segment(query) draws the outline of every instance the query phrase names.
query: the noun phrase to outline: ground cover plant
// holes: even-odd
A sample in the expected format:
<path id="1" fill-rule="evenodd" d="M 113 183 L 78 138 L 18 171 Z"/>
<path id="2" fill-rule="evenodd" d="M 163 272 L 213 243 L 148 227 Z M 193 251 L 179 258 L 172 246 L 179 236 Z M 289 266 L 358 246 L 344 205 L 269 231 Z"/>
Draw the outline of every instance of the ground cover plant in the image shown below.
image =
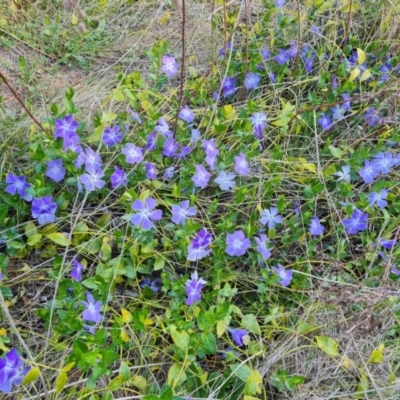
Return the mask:
<path id="1" fill-rule="evenodd" d="M 63 88 L 63 97 L 40 113 L 36 90 L 30 90 L 27 105 L 3 73 L 0 77 L 19 105 L 21 116 L 10 114 L 5 100 L 2 106 L 5 127 L 14 127 L 18 134 L 26 120 L 24 135 L 4 136 L 0 174 L 0 254 L 2 322 L 0 333 L 0 389 L 5 398 L 92 399 L 395 399 L 399 398 L 398 361 L 400 194 L 397 182 L 400 160 L 397 108 L 400 58 L 396 41 L 391 39 L 398 10 L 387 2 L 368 2 L 308 0 L 302 1 L 210 2 L 210 53 L 200 61 L 190 52 L 191 2 L 164 3 L 160 23 L 164 27 L 171 18 L 179 23 L 178 37 L 155 37 L 143 56 L 146 68 L 109 70 L 115 80 L 105 99 L 89 112 L 79 100 L 79 88 Z M 112 40 L 95 17 L 108 2 L 96 6 L 64 2 L 51 9 L 40 3 L 49 20 L 45 35 L 55 34 L 55 40 L 44 47 L 44 53 L 57 54 L 58 67 L 68 63 L 85 71 L 91 68 L 90 59 Z M 60 29 L 65 14 L 70 20 L 73 33 L 67 40 Z M 12 4 L 29 15 L 35 11 L 21 1 Z M 19 40 L 27 40 L 31 21 L 27 20 Z M 121 16 L 133 6 L 128 0 L 117 9 Z M 10 26 L 5 42 L 19 33 Z M 1 25 L 9 27 L 9 9 Z M 28 87 L 27 75 L 23 75 L 21 87 Z"/>

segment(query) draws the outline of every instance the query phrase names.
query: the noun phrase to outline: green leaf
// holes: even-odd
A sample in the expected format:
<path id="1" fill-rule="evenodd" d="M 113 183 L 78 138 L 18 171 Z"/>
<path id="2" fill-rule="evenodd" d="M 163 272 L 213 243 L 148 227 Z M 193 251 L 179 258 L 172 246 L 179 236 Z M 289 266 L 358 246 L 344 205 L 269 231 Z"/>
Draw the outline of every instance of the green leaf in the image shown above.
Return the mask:
<path id="1" fill-rule="evenodd" d="M 68 238 L 64 235 L 61 233 L 56 233 L 58 232 L 47 235 L 46 237 L 53 242 L 61 246 L 65 246 L 64 247 L 68 246 L 69 242 Z"/>
<path id="2" fill-rule="evenodd" d="M 42 234 L 33 234 L 28 238 L 27 243 L 29 246 L 33 246 L 41 240 L 43 236 Z"/>
<path id="3" fill-rule="evenodd" d="M 210 332 L 208 333 L 203 333 L 201 334 L 201 338 L 202 350 L 207 354 L 215 354 L 216 352 L 216 345 L 217 345 L 215 336 Z"/>
<path id="4" fill-rule="evenodd" d="M 170 387 L 166 387 L 168 388 L 164 389 L 160 395 L 160 400 L 173 400 L 173 392 L 171 388 Z"/>
<path id="5" fill-rule="evenodd" d="M 37 234 L 37 229 L 34 223 L 30 221 L 25 226 L 25 230 L 24 228 L 25 234 L 28 238 L 36 234 Z"/>
<path id="6" fill-rule="evenodd" d="M 381 344 L 378 348 L 373 350 L 369 360 L 368 363 L 381 363 L 383 359 L 383 356 L 384 344 Z"/>
<path id="7" fill-rule="evenodd" d="M 336 158 L 341 159 L 342 157 L 342 151 L 338 148 L 331 145 L 329 146 L 328 147 L 332 155 Z"/>
<path id="8" fill-rule="evenodd" d="M 115 391 L 113 390 L 118 390 L 121 386 L 124 381 L 124 376 L 121 374 L 118 375 L 118 376 L 111 380 L 107 387 L 110 390 Z"/>
<path id="9" fill-rule="evenodd" d="M 75 366 L 76 362 L 71 362 L 68 364 L 64 367 L 63 367 L 61 371 L 66 373 L 68 372 Z"/>
<path id="10" fill-rule="evenodd" d="M 149 395 L 145 395 L 143 398 L 143 400 L 160 400 L 160 399 L 157 395 L 151 394 L 147 394 Z"/>
<path id="11" fill-rule="evenodd" d="M 189 337 L 188 333 L 184 331 L 180 332 L 177 331 L 175 326 L 173 324 L 170 329 L 172 338 L 177 347 L 185 351 L 187 351 L 188 346 L 189 342 Z"/>
<path id="12" fill-rule="evenodd" d="M 56 394 L 60 394 L 65 386 L 68 380 L 68 377 L 66 373 L 65 372 L 61 372 L 58 376 L 56 380 L 56 385 L 55 383 L 56 389 Z"/>
<path id="13" fill-rule="evenodd" d="M 244 394 L 247 395 L 251 395 L 256 393 L 259 394 L 261 393 L 262 380 L 263 381 L 261 373 L 257 370 L 252 370 L 246 382 L 244 390 Z"/>
<path id="14" fill-rule="evenodd" d="M 316 336 L 317 346 L 322 350 L 328 355 L 332 356 L 336 356 L 339 354 L 338 351 L 338 343 L 332 338 L 324 336 Z"/>
<path id="15" fill-rule="evenodd" d="M 22 382 L 22 385 L 25 385 L 33 382 L 40 376 L 40 372 L 39 368 L 35 367 L 32 367 L 24 378 Z"/>
<path id="16" fill-rule="evenodd" d="M 154 265 L 154 270 L 156 271 L 160 270 L 164 268 L 165 263 L 164 259 L 160 258 L 157 258 Z"/>
<path id="17" fill-rule="evenodd" d="M 247 314 L 249 315 L 245 315 L 242 320 L 242 326 L 246 329 L 255 334 L 260 335 L 261 333 L 261 331 L 257 320 L 255 315 L 253 314 Z"/>
<path id="18" fill-rule="evenodd" d="M 234 375 L 244 382 L 247 382 L 252 372 L 250 368 L 243 364 L 233 364 L 231 367 L 231 369 Z"/>
<path id="19" fill-rule="evenodd" d="M 169 386 L 174 387 L 181 384 L 186 381 L 187 377 L 186 372 L 185 374 L 185 369 L 182 365 L 178 363 L 174 363 L 171 367 L 168 373 L 168 376 L 167 381 Z"/>

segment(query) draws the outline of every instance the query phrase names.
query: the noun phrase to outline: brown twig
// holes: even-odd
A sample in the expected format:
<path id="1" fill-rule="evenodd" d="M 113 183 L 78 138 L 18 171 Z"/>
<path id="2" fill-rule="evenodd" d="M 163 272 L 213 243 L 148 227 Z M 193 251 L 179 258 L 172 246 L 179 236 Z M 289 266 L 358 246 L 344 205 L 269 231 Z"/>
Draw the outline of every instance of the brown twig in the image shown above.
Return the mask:
<path id="1" fill-rule="evenodd" d="M 26 106 L 22 99 L 20 97 L 17 93 L 8 82 L 5 76 L 0 72 L 0 77 L 16 99 L 27 113 L 32 120 L 47 134 L 49 133 L 43 126 L 33 115 Z"/>
<path id="2" fill-rule="evenodd" d="M 176 135 L 178 122 L 179 114 L 179 113 L 182 107 L 183 99 L 184 74 L 185 70 L 185 31 L 186 15 L 185 0 L 182 0 L 181 4 L 182 6 L 181 10 L 182 18 L 182 37 L 181 41 L 182 45 L 181 60 L 181 77 L 179 97 L 178 108 L 175 120 L 174 132 Z"/>

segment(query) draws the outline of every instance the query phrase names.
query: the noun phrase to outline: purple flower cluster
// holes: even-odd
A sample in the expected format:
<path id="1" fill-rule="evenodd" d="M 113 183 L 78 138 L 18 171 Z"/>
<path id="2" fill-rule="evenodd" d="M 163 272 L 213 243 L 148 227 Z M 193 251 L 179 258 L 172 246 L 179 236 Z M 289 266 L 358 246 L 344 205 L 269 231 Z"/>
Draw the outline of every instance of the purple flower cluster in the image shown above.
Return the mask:
<path id="1" fill-rule="evenodd" d="M 385 175 L 388 174 L 393 167 L 398 165 L 397 158 L 394 158 L 392 153 L 388 151 L 384 153 L 380 152 L 373 157 L 373 160 L 366 160 L 364 164 L 364 168 L 359 171 L 359 175 L 363 178 L 364 182 L 368 184 L 372 183 L 374 179 L 378 177 L 379 174 Z"/>
<path id="2" fill-rule="evenodd" d="M 198 274 L 196 269 L 191 275 L 191 279 L 186 281 L 185 288 L 185 289 L 187 296 L 186 304 L 189 305 L 193 305 L 193 304 L 201 299 L 201 292 L 203 287 L 207 282 L 203 279 L 198 277 Z"/>
<path id="3" fill-rule="evenodd" d="M 64 151 L 70 150 L 78 154 L 81 150 L 81 146 L 79 144 L 79 137 L 77 134 L 78 122 L 74 120 L 72 115 L 68 115 L 63 119 L 55 119 L 55 127 L 54 138 L 61 138 L 63 141 Z"/>
<path id="4" fill-rule="evenodd" d="M 209 247 L 212 242 L 212 235 L 208 232 L 206 228 L 202 228 L 192 240 L 188 248 L 188 255 L 187 259 L 190 261 L 196 261 L 201 259 L 209 255 L 212 251 Z"/>

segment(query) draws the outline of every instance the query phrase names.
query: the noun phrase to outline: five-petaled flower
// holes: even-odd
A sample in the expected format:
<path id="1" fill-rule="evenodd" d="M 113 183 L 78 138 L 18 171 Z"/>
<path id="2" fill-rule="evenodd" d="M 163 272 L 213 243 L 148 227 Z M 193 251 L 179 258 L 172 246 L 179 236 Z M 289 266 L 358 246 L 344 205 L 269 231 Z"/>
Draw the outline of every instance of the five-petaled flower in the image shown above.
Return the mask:
<path id="1" fill-rule="evenodd" d="M 194 118 L 194 114 L 190 108 L 186 105 L 179 111 L 179 118 L 180 118 L 186 122 L 189 123 L 193 122 Z"/>
<path id="2" fill-rule="evenodd" d="M 279 283 L 284 287 L 286 287 L 291 283 L 293 275 L 293 270 L 287 269 L 280 264 L 278 264 L 278 268 L 276 267 L 272 267 L 272 270 L 278 275 L 280 279 Z"/>
<path id="3" fill-rule="evenodd" d="M 237 88 L 236 87 L 236 77 L 231 77 L 233 78 L 227 77 L 224 80 L 222 85 L 223 97 L 228 97 L 232 95 L 236 92 Z"/>
<path id="4" fill-rule="evenodd" d="M 185 200 L 181 202 L 180 201 L 180 205 L 172 205 L 172 222 L 173 222 L 178 225 L 179 224 L 184 225 L 188 217 L 195 216 L 197 212 L 195 207 L 189 207 L 189 200 Z"/>
<path id="5" fill-rule="evenodd" d="M 371 207 L 375 204 L 380 208 L 384 208 L 386 207 L 388 203 L 386 200 L 388 193 L 387 189 L 382 189 L 379 193 L 375 192 L 370 193 L 368 197 L 368 201 L 370 202 L 369 206 Z"/>
<path id="6" fill-rule="evenodd" d="M 201 165 L 196 165 L 196 170 L 194 176 L 192 177 L 192 181 L 193 181 L 195 186 L 204 189 L 207 185 L 210 179 L 210 173 Z"/>
<path id="7" fill-rule="evenodd" d="M 110 177 L 111 185 L 113 189 L 120 187 L 126 186 L 128 182 L 127 177 L 125 171 L 117 167 L 116 166 L 113 173 Z"/>
<path id="8" fill-rule="evenodd" d="M 254 132 L 256 136 L 260 141 L 263 137 L 263 132 L 262 134 L 263 129 L 267 126 L 267 117 L 265 113 L 260 112 L 256 112 L 250 117 L 249 118 L 252 124 Z"/>
<path id="9" fill-rule="evenodd" d="M 132 224 L 137 227 L 141 227 L 144 231 L 152 228 L 155 226 L 151 220 L 158 221 L 162 218 L 162 210 L 153 210 L 156 206 L 156 200 L 148 196 L 144 201 L 138 199 L 133 202 L 132 207 L 133 211 L 138 211 L 138 213 L 134 214 L 131 219 Z"/>
<path id="10" fill-rule="evenodd" d="M 245 87 L 247 90 L 254 89 L 258 88 L 260 77 L 258 74 L 252 72 L 248 72 L 246 75 L 244 82 Z"/>
<path id="11" fill-rule="evenodd" d="M 155 131 L 159 133 L 165 138 L 169 137 L 170 138 L 174 137 L 173 136 L 173 131 L 169 129 L 169 125 L 168 124 L 164 118 L 159 118 L 158 122 L 154 129 Z"/>
<path id="12" fill-rule="evenodd" d="M 395 165 L 395 159 L 393 158 L 393 154 L 389 151 L 384 153 L 381 152 L 377 154 L 373 157 L 374 159 L 375 164 L 377 165 L 380 172 L 380 173 L 384 174 L 388 174 L 393 166 Z"/>
<path id="13" fill-rule="evenodd" d="M 187 259 L 190 261 L 196 261 L 205 257 L 210 254 L 212 250 L 207 247 L 211 245 L 212 239 L 212 235 L 208 232 L 206 228 L 202 228 L 192 240 L 188 248 L 188 255 Z"/>
<path id="14" fill-rule="evenodd" d="M 32 218 L 38 218 L 39 225 L 43 225 L 47 223 L 54 222 L 55 220 L 55 213 L 57 208 L 57 204 L 52 201 L 52 196 L 45 196 L 41 198 L 34 198 L 32 202 Z"/>
<path id="15" fill-rule="evenodd" d="M 238 230 L 231 234 L 227 234 L 226 243 L 227 246 L 225 252 L 231 256 L 241 256 L 245 254 L 247 250 L 251 245 L 250 239 L 246 238 L 242 230 Z"/>
<path id="16" fill-rule="evenodd" d="M 85 173 L 83 174 L 79 177 L 80 183 L 84 185 L 87 192 L 91 192 L 97 189 L 101 189 L 105 185 L 105 181 L 100 178 L 104 177 L 104 172 L 101 170 L 97 170 L 90 173 Z"/>
<path id="17" fill-rule="evenodd" d="M 260 234 L 259 237 L 254 237 L 255 240 L 257 244 L 256 250 L 261 254 L 264 259 L 269 259 L 271 256 L 271 252 L 269 247 L 268 249 L 268 237 L 264 234 Z"/>
<path id="18" fill-rule="evenodd" d="M 346 165 L 342 166 L 341 170 L 333 174 L 339 177 L 338 178 L 337 180 L 338 182 L 343 181 L 348 183 L 351 179 L 350 172 L 350 166 Z"/>
<path id="19" fill-rule="evenodd" d="M 143 156 L 143 152 L 141 148 L 136 146 L 132 143 L 128 143 L 122 148 L 122 152 L 126 157 L 126 162 L 130 164 L 138 164 L 142 162 L 144 157 Z"/>
<path id="20" fill-rule="evenodd" d="M 17 194 L 22 198 L 27 201 L 31 201 L 33 197 L 28 191 L 31 187 L 31 185 L 26 181 L 26 177 L 22 175 L 23 176 L 12 175 L 14 174 L 8 174 L 6 178 L 6 182 L 8 185 L 5 189 L 7 193 L 12 194 L 12 195 Z"/>
<path id="21" fill-rule="evenodd" d="M 122 138 L 122 134 L 120 131 L 120 126 L 117 125 L 113 127 L 107 127 L 104 129 L 103 136 L 103 141 L 107 146 L 112 147 L 121 142 Z"/>
<path id="22" fill-rule="evenodd" d="M 63 161 L 62 159 L 58 159 L 56 160 L 52 160 L 47 163 L 47 167 L 45 175 L 51 179 L 58 183 L 59 182 L 65 177 L 65 169 L 63 165 Z"/>
<path id="23" fill-rule="evenodd" d="M 176 74 L 179 70 L 179 66 L 175 59 L 175 57 L 171 55 L 164 55 L 162 58 L 162 64 L 161 71 L 165 73 L 168 77 L 171 77 Z"/>
<path id="24" fill-rule="evenodd" d="M 11 393 L 13 385 L 19 385 L 30 370 L 29 366 L 22 368 L 24 364 L 23 360 L 19 356 L 15 348 L 14 348 L 6 353 L 4 357 L 0 359 L 0 391 L 4 393 Z"/>
<path id="25" fill-rule="evenodd" d="M 250 174 L 250 170 L 249 165 L 247 161 L 244 153 L 240 153 L 239 156 L 235 156 L 234 158 L 235 162 L 235 170 L 239 175 L 243 175 L 245 176 Z"/>
<path id="26" fill-rule="evenodd" d="M 313 216 L 311 219 L 310 228 L 310 234 L 313 236 L 321 236 L 323 233 L 325 228 L 324 227 L 320 222 L 319 218 L 317 216 Z"/>
<path id="27" fill-rule="evenodd" d="M 318 122 L 323 130 L 330 129 L 328 128 L 332 127 L 333 123 L 329 115 L 323 114 L 321 114 L 320 119 L 319 117 Z"/>
<path id="28" fill-rule="evenodd" d="M 241 347 L 244 343 L 243 340 L 249 333 L 247 330 L 243 329 L 236 329 L 230 328 L 228 327 L 227 329 L 230 334 L 231 334 L 232 338 L 236 345 Z"/>
<path id="29" fill-rule="evenodd" d="M 375 160 L 370 161 L 366 160 L 364 164 L 364 168 L 363 168 L 359 171 L 359 175 L 363 178 L 364 182 L 368 184 L 373 182 L 373 181 L 379 174 L 380 167 L 379 166 Z"/>
<path id="30" fill-rule="evenodd" d="M 95 301 L 92 294 L 88 292 L 87 293 L 87 302 L 83 300 L 82 299 L 81 304 L 86 308 L 83 313 L 82 318 L 85 321 L 93 322 L 97 324 L 101 322 L 102 318 L 102 316 L 100 312 L 101 311 L 102 303 L 99 301 L 95 302 Z"/>
<path id="31" fill-rule="evenodd" d="M 201 298 L 201 291 L 203 287 L 207 282 L 203 279 L 198 277 L 198 274 L 196 269 L 191 275 L 191 279 L 186 281 L 185 288 L 185 289 L 187 296 L 186 304 L 189 305 L 193 305 L 197 300 L 198 302 Z"/>
<path id="32" fill-rule="evenodd" d="M 227 173 L 224 171 L 220 171 L 219 175 L 218 176 L 215 180 L 215 181 L 219 186 L 221 190 L 228 190 L 232 189 L 236 186 L 236 182 L 234 180 L 236 176 L 234 173 Z"/>
<path id="33" fill-rule="evenodd" d="M 343 224 L 348 234 L 354 234 L 358 232 L 364 231 L 368 226 L 368 214 L 361 211 L 357 209 L 355 209 L 351 217 L 343 220 Z"/>
<path id="34" fill-rule="evenodd" d="M 266 225 L 267 224 L 270 229 L 274 228 L 276 224 L 282 223 L 283 220 L 281 215 L 278 214 L 278 210 L 276 207 L 272 207 L 269 209 L 265 209 L 261 211 L 261 216 L 260 220 L 259 220 L 262 225 Z"/>

